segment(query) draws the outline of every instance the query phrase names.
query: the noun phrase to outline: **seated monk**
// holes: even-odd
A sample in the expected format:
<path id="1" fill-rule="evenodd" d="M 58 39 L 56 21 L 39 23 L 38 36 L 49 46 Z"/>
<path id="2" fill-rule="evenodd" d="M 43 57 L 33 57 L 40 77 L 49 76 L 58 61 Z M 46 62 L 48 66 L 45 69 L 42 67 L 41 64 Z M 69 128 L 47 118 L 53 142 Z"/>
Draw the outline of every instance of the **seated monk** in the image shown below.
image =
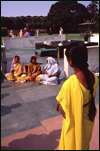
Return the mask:
<path id="1" fill-rule="evenodd" d="M 35 81 L 36 77 L 41 73 L 41 68 L 40 64 L 36 62 L 37 58 L 34 56 L 32 56 L 30 62 L 31 62 L 28 66 L 28 74 L 27 79 L 30 83 L 30 81 Z"/>
<path id="2" fill-rule="evenodd" d="M 21 62 L 20 61 L 20 57 L 16 55 L 13 60 L 11 66 L 10 73 L 6 73 L 5 75 L 7 79 L 11 82 L 15 82 L 20 83 L 18 82 L 22 83 L 26 82 L 26 72 L 25 65 Z"/>

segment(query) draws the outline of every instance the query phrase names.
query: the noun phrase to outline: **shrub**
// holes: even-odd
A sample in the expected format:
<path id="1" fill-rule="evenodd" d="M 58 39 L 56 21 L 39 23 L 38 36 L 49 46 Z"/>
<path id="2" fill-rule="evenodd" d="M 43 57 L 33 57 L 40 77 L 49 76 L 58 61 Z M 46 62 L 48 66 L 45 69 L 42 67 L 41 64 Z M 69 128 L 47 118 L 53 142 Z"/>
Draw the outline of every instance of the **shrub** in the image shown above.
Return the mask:
<path id="1" fill-rule="evenodd" d="M 1 36 L 7 36 L 7 27 L 1 27 Z"/>

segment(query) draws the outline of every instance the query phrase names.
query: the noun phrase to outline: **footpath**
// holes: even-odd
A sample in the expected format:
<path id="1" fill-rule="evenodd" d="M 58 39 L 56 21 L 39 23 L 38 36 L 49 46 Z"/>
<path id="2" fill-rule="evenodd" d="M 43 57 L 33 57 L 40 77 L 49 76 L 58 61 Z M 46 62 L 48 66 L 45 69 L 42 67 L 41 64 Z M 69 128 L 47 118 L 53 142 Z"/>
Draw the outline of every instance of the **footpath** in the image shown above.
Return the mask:
<path id="1" fill-rule="evenodd" d="M 11 83 L 5 79 L 1 82 L 1 150 L 57 150 L 58 148 L 60 136 L 62 125 L 63 119 L 59 112 L 56 112 L 56 97 L 61 88 L 61 87 L 65 80 L 64 78 L 61 78 L 60 83 L 56 86 L 43 85 L 36 83 L 30 82 L 21 84 L 15 83 Z M 99 150 L 99 87 L 98 85 L 96 96 L 95 103 L 96 101 L 97 112 L 93 133 L 90 145 L 90 150 Z M 24 53 L 21 52 L 20 57 L 23 62 L 27 55 L 27 57 L 26 62 L 30 60 L 31 56 L 35 54 Z M 9 60 L 10 62 L 17 53 L 18 56 L 17 51 L 14 55 L 11 51 L 6 54 L 8 62 Z M 64 58 L 60 59 L 61 77 L 64 77 L 63 66 L 63 59 Z M 46 57 L 40 58 L 37 59 L 41 62 L 45 61 Z M 7 69 L 9 73 L 10 67 L 10 65 L 7 65 Z"/>

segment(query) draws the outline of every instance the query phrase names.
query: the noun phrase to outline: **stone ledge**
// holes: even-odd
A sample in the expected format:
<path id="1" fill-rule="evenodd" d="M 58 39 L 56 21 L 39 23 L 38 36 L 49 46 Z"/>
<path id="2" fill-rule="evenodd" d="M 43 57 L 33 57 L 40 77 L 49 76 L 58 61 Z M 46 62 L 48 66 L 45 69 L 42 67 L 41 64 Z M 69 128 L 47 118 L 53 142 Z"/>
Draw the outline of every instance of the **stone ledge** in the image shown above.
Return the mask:
<path id="1" fill-rule="evenodd" d="M 36 36 L 26 37 L 28 38 L 23 37 L 19 38 L 20 37 L 10 38 L 3 38 L 3 44 L 6 48 L 7 49 L 16 49 L 31 48 L 35 48 L 35 43 L 41 43 L 39 42 L 49 41 L 47 42 L 51 41 L 49 42 L 54 41 L 64 41 L 65 39 L 65 34 L 61 35 L 52 35 L 48 36 L 50 35 L 46 36 Z"/>

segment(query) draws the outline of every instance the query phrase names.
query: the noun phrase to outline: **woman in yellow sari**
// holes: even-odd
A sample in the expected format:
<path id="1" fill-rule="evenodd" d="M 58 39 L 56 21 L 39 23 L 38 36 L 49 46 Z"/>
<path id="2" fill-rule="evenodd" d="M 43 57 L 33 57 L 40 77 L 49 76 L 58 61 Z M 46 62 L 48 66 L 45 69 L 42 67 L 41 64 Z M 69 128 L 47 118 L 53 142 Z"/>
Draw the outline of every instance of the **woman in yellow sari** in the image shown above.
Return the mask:
<path id="1" fill-rule="evenodd" d="M 57 99 L 56 110 L 61 112 L 61 113 L 63 117 L 63 124 L 62 129 L 59 146 L 59 150 L 89 150 L 89 146 L 92 134 L 95 118 L 96 113 L 96 109 L 94 100 L 96 92 L 96 89 L 98 85 L 98 79 L 95 74 L 88 70 L 88 66 L 87 62 L 88 58 L 87 53 L 87 49 L 83 42 L 74 42 L 67 47 L 65 54 L 67 58 L 67 60 L 69 64 L 74 70 L 75 74 L 71 76 L 68 80 L 66 80 L 61 89 L 57 97 L 55 98 Z"/>
<path id="2" fill-rule="evenodd" d="M 11 66 L 10 73 L 6 73 L 6 78 L 11 82 L 15 82 L 20 83 L 18 82 L 22 83 L 26 82 L 26 72 L 25 65 L 21 62 L 20 61 L 20 57 L 16 55 L 13 60 Z"/>

